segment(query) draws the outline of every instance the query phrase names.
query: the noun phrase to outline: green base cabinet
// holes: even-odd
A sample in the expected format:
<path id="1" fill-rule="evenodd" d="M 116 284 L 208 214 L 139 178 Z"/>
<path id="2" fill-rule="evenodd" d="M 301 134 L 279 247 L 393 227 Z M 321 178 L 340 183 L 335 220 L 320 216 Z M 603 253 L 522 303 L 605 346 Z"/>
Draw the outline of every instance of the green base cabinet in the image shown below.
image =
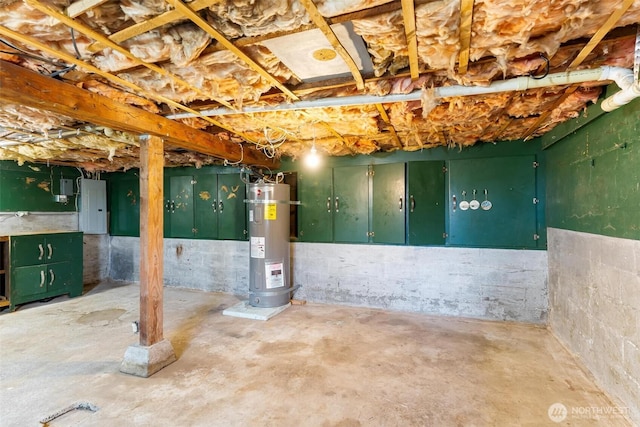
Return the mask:
<path id="1" fill-rule="evenodd" d="M 83 234 L 79 232 L 58 233 L 31 235 L 10 236 L 8 262 L 9 268 L 8 281 L 6 288 L 10 303 L 10 311 L 14 311 L 17 305 L 38 300 L 67 294 L 71 297 L 81 296 L 83 289 L 82 277 L 83 273 Z"/>

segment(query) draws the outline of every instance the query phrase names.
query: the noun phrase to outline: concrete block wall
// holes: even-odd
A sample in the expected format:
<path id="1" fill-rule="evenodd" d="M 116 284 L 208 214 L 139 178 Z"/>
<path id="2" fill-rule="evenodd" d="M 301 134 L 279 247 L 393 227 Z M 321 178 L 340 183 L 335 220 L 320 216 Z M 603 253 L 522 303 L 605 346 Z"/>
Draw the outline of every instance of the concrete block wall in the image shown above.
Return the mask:
<path id="1" fill-rule="evenodd" d="M 547 260 L 545 251 L 357 245 L 304 243 L 291 243 L 293 284 L 301 286 L 294 297 L 312 302 L 352 305 L 406 311 L 497 320 L 505 320 L 545 324 L 547 319 Z M 247 242 L 175 239 L 165 239 L 164 254 L 164 285 L 233 293 L 242 296 L 247 296 L 249 283 L 249 247 Z M 116 280 L 139 281 L 139 238 L 112 236 L 111 241 L 111 258 L 110 277 Z"/>
<path id="2" fill-rule="evenodd" d="M 640 425 L 640 241 L 608 237 L 599 235 L 549 228 L 548 240 L 550 309 L 550 326 L 554 334 L 580 359 L 593 375 L 601 388 L 621 405 L 635 424 Z"/>
<path id="3" fill-rule="evenodd" d="M 96 283 L 109 277 L 110 247 L 110 239 L 108 235 L 99 235 L 83 234 L 83 283 L 86 284 Z"/>

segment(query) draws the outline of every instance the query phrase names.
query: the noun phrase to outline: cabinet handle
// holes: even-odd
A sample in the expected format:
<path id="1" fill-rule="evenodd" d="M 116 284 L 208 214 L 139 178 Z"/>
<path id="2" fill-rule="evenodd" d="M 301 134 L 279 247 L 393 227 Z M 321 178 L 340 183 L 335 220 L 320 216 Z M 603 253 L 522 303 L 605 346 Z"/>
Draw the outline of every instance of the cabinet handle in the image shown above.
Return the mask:
<path id="1" fill-rule="evenodd" d="M 44 256 L 44 248 L 42 244 L 38 244 L 39 254 L 38 260 L 42 260 Z"/>
<path id="2" fill-rule="evenodd" d="M 415 209 L 415 199 L 413 195 L 411 195 L 410 198 L 410 212 L 412 212 L 413 213 Z"/>
<path id="3" fill-rule="evenodd" d="M 402 211 L 403 209 L 403 199 L 401 196 L 399 199 L 399 210 Z"/>
<path id="4" fill-rule="evenodd" d="M 52 246 L 49 242 L 47 245 L 48 253 L 48 257 L 46 258 L 50 260 L 52 258 L 53 250 Z"/>
<path id="5" fill-rule="evenodd" d="M 212 204 L 212 208 L 214 213 L 218 212 L 217 211 L 217 199 L 214 199 L 213 203 Z"/>
<path id="6" fill-rule="evenodd" d="M 55 276 L 54 271 L 50 269 L 49 271 L 51 278 L 51 282 L 50 280 L 49 286 L 53 286 L 53 284 L 55 280 Z"/>
<path id="7" fill-rule="evenodd" d="M 41 277 L 41 281 L 39 287 L 43 287 L 45 282 L 45 272 L 46 271 L 42 270 L 40 272 Z"/>
<path id="8" fill-rule="evenodd" d="M 335 212 L 339 212 L 339 197 L 337 197 L 336 196 L 334 205 L 335 209 Z"/>
<path id="9" fill-rule="evenodd" d="M 222 201 L 219 201 L 219 205 L 218 203 L 219 208 L 219 212 L 222 213 L 224 209 L 224 205 Z"/>
<path id="10" fill-rule="evenodd" d="M 457 207 L 457 200 L 456 195 L 453 195 L 452 198 L 452 211 L 455 212 Z"/>
<path id="11" fill-rule="evenodd" d="M 327 211 L 327 212 L 331 212 L 331 198 L 329 197 L 328 196 L 326 205 Z"/>

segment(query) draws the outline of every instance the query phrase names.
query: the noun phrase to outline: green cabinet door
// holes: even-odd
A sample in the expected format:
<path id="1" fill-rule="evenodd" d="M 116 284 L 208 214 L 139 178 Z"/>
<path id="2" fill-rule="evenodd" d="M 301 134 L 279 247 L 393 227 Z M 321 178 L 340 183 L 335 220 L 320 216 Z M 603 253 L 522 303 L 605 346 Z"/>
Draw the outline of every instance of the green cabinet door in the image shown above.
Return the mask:
<path id="1" fill-rule="evenodd" d="M 369 223 L 368 218 L 369 209 L 368 166 L 347 166 L 333 168 L 334 194 L 333 202 L 334 216 L 334 242 L 342 242 L 363 243 L 368 242 Z"/>
<path id="2" fill-rule="evenodd" d="M 139 180 L 136 178 L 128 178 L 126 179 L 113 179 L 109 181 L 110 219 L 110 234 L 117 236 L 139 236 L 140 228 L 140 197 Z"/>
<path id="3" fill-rule="evenodd" d="M 407 163 L 407 208 L 408 216 L 407 221 L 408 227 L 407 236 L 409 245 L 441 245 L 445 243 L 445 181 L 444 164 L 440 161 L 417 161 Z"/>
<path id="4" fill-rule="evenodd" d="M 449 229 L 449 244 L 486 247 L 521 248 L 537 248 L 537 239 L 536 206 L 533 201 L 536 196 L 536 184 L 534 163 L 535 155 L 496 158 L 453 160 L 449 162 L 449 193 L 448 201 Z M 487 210 L 480 208 L 461 209 L 461 202 L 466 198 L 467 203 L 475 200 L 480 203 L 486 200 L 491 201 L 491 208 Z M 457 204 L 454 210 L 453 201 L 455 195 Z"/>
<path id="5" fill-rule="evenodd" d="M 245 195 L 245 184 L 241 179 L 240 174 L 218 174 L 218 239 L 241 240 L 245 239 L 246 231 L 246 204 L 244 203 Z"/>
<path id="6" fill-rule="evenodd" d="M 333 242 L 333 212 L 334 208 L 333 193 L 333 172 L 331 168 L 327 168 L 313 171 L 299 173 L 298 178 L 298 184 L 299 198 L 301 203 L 298 209 L 298 230 L 299 240 L 305 242 Z"/>
<path id="7" fill-rule="evenodd" d="M 194 211 L 195 237 L 203 239 L 214 239 L 218 237 L 218 206 L 217 183 L 218 185 L 217 175 L 213 174 L 211 175 L 201 175 L 195 178 L 194 191 Z"/>
<path id="8" fill-rule="evenodd" d="M 46 263 L 47 253 L 47 249 L 45 239 L 42 235 L 26 235 L 22 236 L 13 236 L 11 239 L 11 266 L 21 266 L 41 264 Z"/>
<path id="9" fill-rule="evenodd" d="M 82 234 L 78 233 L 59 233 L 55 234 L 48 234 L 44 235 L 46 251 L 46 263 L 54 263 L 64 261 L 70 261 L 82 259 Z"/>
<path id="10" fill-rule="evenodd" d="M 405 167 L 404 163 L 376 165 L 372 169 L 372 236 L 372 242 L 378 243 L 401 244 L 405 243 L 405 212 L 406 208 L 405 197 Z"/>
<path id="11" fill-rule="evenodd" d="M 45 294 L 47 291 L 48 276 L 47 265 L 36 265 L 32 266 L 17 267 L 13 270 L 12 279 L 12 287 L 11 304 L 18 304 L 30 299 L 32 298 L 25 298 L 28 297 L 40 294 Z"/>
<path id="12" fill-rule="evenodd" d="M 169 177 L 168 200 L 168 206 L 165 202 L 165 211 L 169 214 L 165 216 L 168 222 L 166 225 L 167 237 L 182 238 L 190 238 L 194 236 L 194 210 L 193 185 L 194 177 L 190 176 L 175 176 Z"/>
<path id="13" fill-rule="evenodd" d="M 82 294 L 76 289 L 77 287 L 73 285 L 82 279 L 82 275 L 81 270 L 77 268 L 73 262 L 60 262 L 46 265 L 47 271 L 47 292 L 54 292 L 61 294 L 69 292 L 71 297 Z"/>

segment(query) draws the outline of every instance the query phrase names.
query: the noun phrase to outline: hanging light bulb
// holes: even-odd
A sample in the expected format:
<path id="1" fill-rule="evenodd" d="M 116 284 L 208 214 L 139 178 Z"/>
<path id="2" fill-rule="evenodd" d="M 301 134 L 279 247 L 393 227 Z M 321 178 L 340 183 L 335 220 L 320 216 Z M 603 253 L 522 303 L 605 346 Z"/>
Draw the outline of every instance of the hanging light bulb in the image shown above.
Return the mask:
<path id="1" fill-rule="evenodd" d="M 305 158 L 305 162 L 306 166 L 313 169 L 318 167 L 321 161 L 320 155 L 318 153 L 315 146 L 314 142 L 310 150 L 307 154 Z"/>

